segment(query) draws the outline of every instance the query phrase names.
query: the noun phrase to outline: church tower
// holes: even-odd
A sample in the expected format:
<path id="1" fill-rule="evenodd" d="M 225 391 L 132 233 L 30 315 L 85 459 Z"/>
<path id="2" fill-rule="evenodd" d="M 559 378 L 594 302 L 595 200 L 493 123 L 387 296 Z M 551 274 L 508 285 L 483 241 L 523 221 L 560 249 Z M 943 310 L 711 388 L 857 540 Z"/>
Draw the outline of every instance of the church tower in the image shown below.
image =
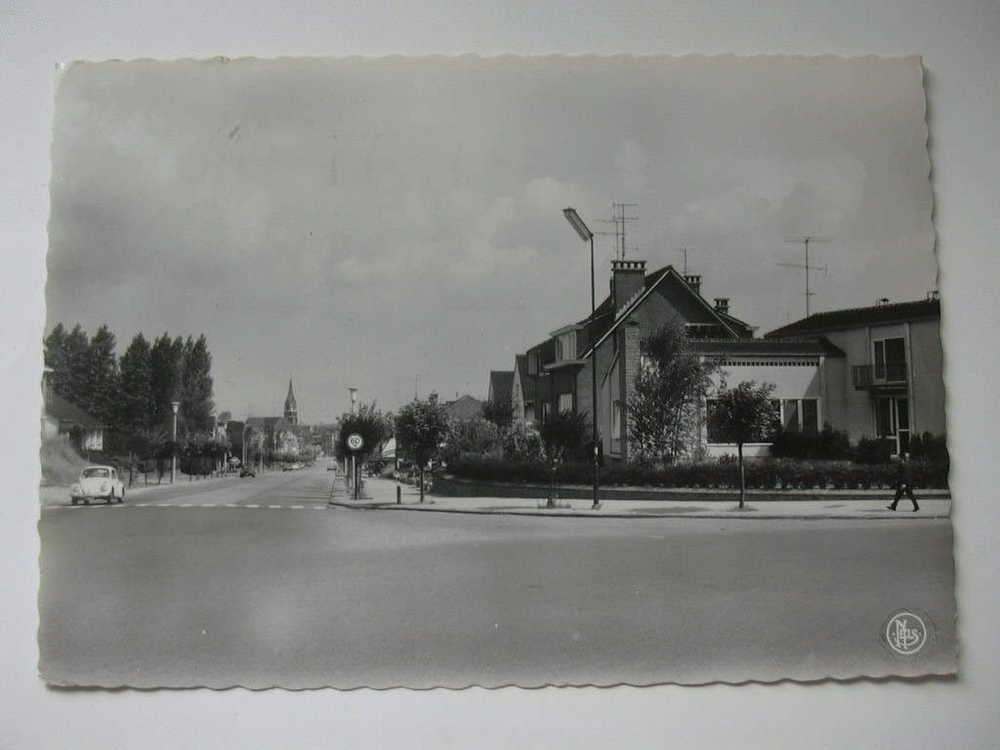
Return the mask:
<path id="1" fill-rule="evenodd" d="M 284 419 L 293 425 L 297 425 L 298 423 L 297 407 L 291 378 L 290 377 L 288 392 L 284 406 Z"/>

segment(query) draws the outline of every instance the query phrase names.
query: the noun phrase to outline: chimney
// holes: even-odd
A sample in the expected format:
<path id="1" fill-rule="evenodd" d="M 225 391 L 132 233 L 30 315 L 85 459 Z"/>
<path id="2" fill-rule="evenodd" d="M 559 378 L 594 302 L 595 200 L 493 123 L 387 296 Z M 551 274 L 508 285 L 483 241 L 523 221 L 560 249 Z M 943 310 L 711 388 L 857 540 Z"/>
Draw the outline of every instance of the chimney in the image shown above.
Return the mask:
<path id="1" fill-rule="evenodd" d="M 616 315 L 645 287 L 645 260 L 614 259 L 612 265 L 611 293 Z"/>
<path id="2" fill-rule="evenodd" d="M 715 298 L 715 311 L 724 314 L 728 314 L 729 310 L 729 298 Z"/>
<path id="3" fill-rule="evenodd" d="M 702 278 L 701 275 L 685 275 L 684 278 L 685 282 L 691 287 L 692 287 L 695 293 L 700 295 L 701 291 L 700 292 Z"/>

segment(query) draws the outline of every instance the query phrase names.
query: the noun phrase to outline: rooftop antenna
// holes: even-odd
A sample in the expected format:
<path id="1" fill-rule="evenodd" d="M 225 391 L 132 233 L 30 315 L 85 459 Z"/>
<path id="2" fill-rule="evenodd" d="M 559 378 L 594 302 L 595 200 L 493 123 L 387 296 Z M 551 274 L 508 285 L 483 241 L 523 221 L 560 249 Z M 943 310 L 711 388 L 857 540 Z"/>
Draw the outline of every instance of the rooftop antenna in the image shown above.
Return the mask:
<path id="1" fill-rule="evenodd" d="M 639 203 L 624 203 L 612 202 L 612 219 L 600 220 L 604 223 L 612 223 L 616 226 L 613 235 L 616 238 L 615 243 L 615 249 L 616 257 L 620 259 L 624 259 L 626 254 L 626 231 L 628 223 L 638 221 L 639 217 L 627 215 L 630 209 L 638 208 Z M 633 246 L 633 250 L 638 249 Z"/>
<path id="2" fill-rule="evenodd" d="M 683 272 L 684 276 L 688 276 L 688 255 L 690 248 L 684 247 L 682 248 L 676 249 L 676 252 L 681 253 L 684 259 L 683 268 Z"/>
<path id="3" fill-rule="evenodd" d="M 776 264 L 780 266 L 803 269 L 805 273 L 805 293 L 806 317 L 810 317 L 810 297 L 814 295 L 810 288 L 810 270 L 821 270 L 826 274 L 828 271 L 828 267 L 811 265 L 809 259 L 809 246 L 813 243 L 821 243 L 830 242 L 829 238 L 812 235 L 803 235 L 794 237 L 786 237 L 784 241 L 791 244 L 803 244 L 805 253 L 805 263 L 789 263 L 781 262 Z"/>

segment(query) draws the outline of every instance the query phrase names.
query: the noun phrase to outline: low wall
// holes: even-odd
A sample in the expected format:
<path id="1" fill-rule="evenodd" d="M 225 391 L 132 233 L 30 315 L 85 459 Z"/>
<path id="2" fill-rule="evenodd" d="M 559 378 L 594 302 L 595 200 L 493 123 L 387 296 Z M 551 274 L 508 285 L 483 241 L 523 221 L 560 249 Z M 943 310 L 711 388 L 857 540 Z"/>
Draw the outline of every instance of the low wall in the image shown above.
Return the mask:
<path id="1" fill-rule="evenodd" d="M 462 479 L 455 477 L 435 477 L 431 494 L 444 497 L 473 497 L 548 498 L 549 485 L 492 482 Z M 672 500 L 696 500 L 700 502 L 721 501 L 730 502 L 739 495 L 739 491 L 730 489 L 700 489 L 641 487 L 599 487 L 599 500 L 657 501 Z M 747 490 L 746 494 L 757 502 L 765 501 L 856 500 L 870 500 L 880 498 L 890 498 L 895 494 L 893 489 L 875 490 Z M 593 497 L 592 486 L 557 486 L 554 490 L 559 499 L 588 499 Z M 950 492 L 946 490 L 923 490 L 916 493 L 920 498 L 935 499 L 950 499 Z"/>

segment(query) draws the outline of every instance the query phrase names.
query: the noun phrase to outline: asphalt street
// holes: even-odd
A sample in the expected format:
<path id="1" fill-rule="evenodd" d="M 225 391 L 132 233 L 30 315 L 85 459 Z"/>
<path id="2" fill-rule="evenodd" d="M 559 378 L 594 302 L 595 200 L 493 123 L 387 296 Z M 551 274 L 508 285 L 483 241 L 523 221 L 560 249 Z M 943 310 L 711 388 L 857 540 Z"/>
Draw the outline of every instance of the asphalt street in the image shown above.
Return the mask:
<path id="1" fill-rule="evenodd" d="M 955 608 L 951 526 L 949 520 L 888 520 L 760 521 L 683 518 L 587 519 L 367 511 L 326 507 L 333 475 L 320 467 L 311 470 L 188 484 L 131 494 L 123 506 L 44 507 L 41 515 L 40 671 L 50 683 L 105 686 L 394 687 L 685 683 L 947 673 L 955 668 Z M 888 616 L 902 608 L 920 612 L 930 622 L 932 637 L 919 655 L 894 655 L 879 639 Z"/>

